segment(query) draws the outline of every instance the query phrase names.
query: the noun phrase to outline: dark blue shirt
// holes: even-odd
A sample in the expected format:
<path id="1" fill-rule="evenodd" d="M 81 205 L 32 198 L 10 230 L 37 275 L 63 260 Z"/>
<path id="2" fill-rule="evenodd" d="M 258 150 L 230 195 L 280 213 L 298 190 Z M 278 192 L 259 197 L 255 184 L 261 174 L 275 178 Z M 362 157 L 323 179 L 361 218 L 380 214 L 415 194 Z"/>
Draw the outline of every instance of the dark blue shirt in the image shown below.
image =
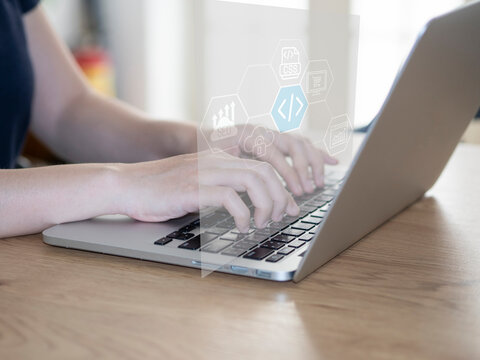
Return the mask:
<path id="1" fill-rule="evenodd" d="M 34 77 L 26 40 L 22 16 L 36 6 L 39 0 L 0 0 L 0 168 L 13 168 L 22 147 L 28 127 L 31 113 L 34 85 Z"/>

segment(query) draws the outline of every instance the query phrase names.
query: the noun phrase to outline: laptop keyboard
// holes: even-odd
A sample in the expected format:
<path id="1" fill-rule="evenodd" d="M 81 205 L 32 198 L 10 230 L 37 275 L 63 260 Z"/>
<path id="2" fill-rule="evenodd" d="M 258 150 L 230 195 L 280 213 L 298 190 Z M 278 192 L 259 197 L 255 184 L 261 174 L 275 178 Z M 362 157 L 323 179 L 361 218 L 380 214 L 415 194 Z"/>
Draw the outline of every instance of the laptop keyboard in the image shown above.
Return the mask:
<path id="1" fill-rule="evenodd" d="M 155 245 L 164 246 L 175 240 L 183 241 L 178 248 L 194 251 L 201 251 L 207 253 L 220 254 L 233 257 L 240 257 L 257 261 L 278 262 L 293 254 L 297 249 L 301 249 L 304 253 L 319 226 L 322 222 L 341 184 L 342 180 L 327 179 L 325 187 L 317 190 L 312 194 L 306 194 L 295 199 L 300 208 L 300 214 L 296 217 L 286 216 L 279 222 L 270 222 L 265 229 L 256 229 L 253 223 L 247 234 L 241 233 L 236 229 L 233 217 L 224 210 L 217 210 L 201 218 L 202 225 L 200 234 L 200 218 L 196 220 L 163 238 L 155 242 Z M 250 210 L 254 209 L 247 195 L 241 195 Z"/>

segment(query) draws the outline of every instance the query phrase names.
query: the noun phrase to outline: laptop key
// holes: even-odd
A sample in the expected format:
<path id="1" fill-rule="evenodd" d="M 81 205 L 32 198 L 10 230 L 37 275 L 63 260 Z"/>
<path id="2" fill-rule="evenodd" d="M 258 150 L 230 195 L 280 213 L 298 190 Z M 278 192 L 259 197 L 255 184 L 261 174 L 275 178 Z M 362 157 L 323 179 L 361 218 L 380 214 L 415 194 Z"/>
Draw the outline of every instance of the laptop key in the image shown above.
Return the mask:
<path id="1" fill-rule="evenodd" d="M 239 257 L 245 253 L 247 251 L 244 249 L 232 247 L 231 247 L 220 253 L 223 255 L 231 256 L 235 257 Z"/>
<path id="2" fill-rule="evenodd" d="M 322 218 L 320 218 L 312 216 L 308 216 L 300 220 L 304 223 L 312 224 L 314 225 L 318 225 L 322 222 Z"/>
<path id="3" fill-rule="evenodd" d="M 310 216 L 319 218 L 323 218 L 324 217 L 326 213 L 325 212 L 320 210 L 321 209 L 319 209 L 315 211 L 310 214 Z"/>
<path id="4" fill-rule="evenodd" d="M 220 236 L 228 232 L 228 229 L 224 229 L 216 227 L 206 228 L 205 231 L 207 233 L 215 234 L 219 236 Z"/>
<path id="5" fill-rule="evenodd" d="M 287 235 L 281 234 L 279 234 L 272 238 L 272 240 L 284 243 L 288 243 L 294 240 L 295 238 L 296 237 Z"/>
<path id="6" fill-rule="evenodd" d="M 314 236 L 313 234 L 305 234 L 298 238 L 299 240 L 308 242 L 312 240 Z"/>
<path id="7" fill-rule="evenodd" d="M 298 218 L 302 218 L 310 214 L 311 211 L 310 210 L 306 211 L 308 210 L 300 210 Z"/>
<path id="8" fill-rule="evenodd" d="M 310 230 L 309 234 L 315 235 L 319 227 L 320 226 L 315 226 L 314 228 Z"/>
<path id="9" fill-rule="evenodd" d="M 272 254 L 273 254 L 274 251 L 270 249 L 259 247 L 261 248 L 257 248 L 247 253 L 244 257 L 245 258 L 255 260 L 262 260 Z"/>
<path id="10" fill-rule="evenodd" d="M 295 249 L 291 247 L 286 247 L 282 249 L 277 252 L 277 254 L 283 255 L 286 256 L 290 254 L 295 251 Z"/>
<path id="11" fill-rule="evenodd" d="M 331 202 L 334 198 L 334 196 L 330 195 L 322 194 L 320 198 L 322 200 L 326 200 L 324 201 Z"/>
<path id="12" fill-rule="evenodd" d="M 255 229 L 250 228 L 247 233 L 243 233 L 239 230 L 236 228 L 231 231 L 232 234 L 241 234 L 246 235 L 254 233 Z"/>
<path id="13" fill-rule="evenodd" d="M 308 204 L 316 207 L 317 208 L 324 206 L 324 205 L 328 203 L 327 202 L 323 200 L 320 200 L 315 199 L 311 200 Z"/>
<path id="14" fill-rule="evenodd" d="M 162 246 L 166 245 L 172 241 L 174 240 L 171 238 L 166 237 L 161 239 L 160 239 L 155 242 L 155 243 L 153 244 Z"/>
<path id="15" fill-rule="evenodd" d="M 202 246 L 212 241 L 217 238 L 217 236 L 213 234 L 203 233 L 203 234 L 195 236 L 195 237 L 185 242 L 178 246 L 180 248 L 190 250 L 197 250 Z"/>
<path id="16" fill-rule="evenodd" d="M 220 239 L 210 243 L 200 250 L 203 252 L 216 253 L 218 253 L 225 249 L 232 244 L 232 242 L 225 240 Z"/>
<path id="17" fill-rule="evenodd" d="M 185 233 L 178 231 L 176 231 L 166 236 L 169 238 L 175 239 L 178 240 L 186 240 L 190 239 L 195 236 L 194 234 L 190 233 Z"/>
<path id="18" fill-rule="evenodd" d="M 271 233 L 275 233 L 284 229 L 291 223 L 288 222 L 272 222 L 264 229 L 262 230 L 267 231 Z"/>
<path id="19" fill-rule="evenodd" d="M 245 240 L 249 240 L 257 243 L 257 244 L 262 242 L 268 239 L 269 237 L 269 236 L 254 234 L 246 237 Z"/>
<path id="20" fill-rule="evenodd" d="M 327 204 L 325 205 L 319 209 L 319 210 L 323 212 L 327 212 L 329 210 L 330 206 L 330 204 Z"/>
<path id="21" fill-rule="evenodd" d="M 189 224 L 179 229 L 179 232 L 186 233 L 188 233 L 192 231 L 198 227 L 199 227 L 200 223 L 199 220 L 195 220 Z"/>
<path id="22" fill-rule="evenodd" d="M 328 189 L 321 194 L 326 197 L 328 196 L 333 197 L 337 194 L 338 190 L 330 188 L 331 189 Z"/>
<path id="23" fill-rule="evenodd" d="M 308 231 L 314 227 L 314 225 L 312 224 L 310 224 L 299 221 L 293 225 L 292 224 L 292 229 L 294 229 Z"/>
<path id="24" fill-rule="evenodd" d="M 314 205 L 309 205 L 311 204 L 307 203 L 302 205 L 301 204 L 300 209 L 303 211 L 311 212 L 316 210 L 318 207 Z"/>
<path id="25" fill-rule="evenodd" d="M 297 221 L 298 219 L 298 217 L 290 216 L 285 216 L 282 220 L 283 223 L 287 223 L 289 225 Z"/>
<path id="26" fill-rule="evenodd" d="M 298 249 L 299 248 L 306 244 L 305 243 L 304 241 L 296 240 L 292 242 L 287 246 Z"/>
<path id="27" fill-rule="evenodd" d="M 243 234 L 235 234 L 231 232 L 230 232 L 221 236 L 221 239 L 232 241 L 235 241 L 233 242 L 239 241 L 245 238 L 247 236 Z"/>
<path id="28" fill-rule="evenodd" d="M 215 213 L 212 213 L 201 218 L 201 226 L 205 227 L 209 227 L 213 226 L 221 221 L 225 220 L 224 219 L 224 217 L 222 217 Z"/>
<path id="29" fill-rule="evenodd" d="M 275 263 L 283 259 L 284 257 L 284 256 L 279 254 L 275 254 L 266 259 L 267 262 Z"/>
<path id="30" fill-rule="evenodd" d="M 258 244 L 257 242 L 245 240 L 237 243 L 232 247 L 245 250 L 249 250 L 257 246 Z"/>
<path id="31" fill-rule="evenodd" d="M 283 247 L 286 244 L 279 242 L 270 240 L 266 242 L 261 245 L 262 248 L 266 248 L 270 249 L 277 250 Z"/>
<path id="32" fill-rule="evenodd" d="M 301 235 L 306 231 L 302 230 L 301 230 L 289 228 L 287 229 L 282 231 L 282 234 L 292 236 L 297 237 Z"/>

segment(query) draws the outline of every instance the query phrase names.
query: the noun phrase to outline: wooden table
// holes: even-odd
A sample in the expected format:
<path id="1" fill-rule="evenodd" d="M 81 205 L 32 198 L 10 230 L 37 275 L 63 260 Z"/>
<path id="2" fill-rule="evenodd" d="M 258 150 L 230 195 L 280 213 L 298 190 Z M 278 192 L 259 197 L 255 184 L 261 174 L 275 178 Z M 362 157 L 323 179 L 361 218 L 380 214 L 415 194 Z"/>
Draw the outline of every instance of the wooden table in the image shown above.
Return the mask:
<path id="1" fill-rule="evenodd" d="M 0 240 L 0 359 L 104 359 L 325 359 L 480 359 L 480 146 L 461 145 L 439 183 L 426 197 L 299 284 L 281 283 L 217 274 L 201 279 L 199 271 L 149 262 L 50 247 L 43 244 L 39 235 Z"/>

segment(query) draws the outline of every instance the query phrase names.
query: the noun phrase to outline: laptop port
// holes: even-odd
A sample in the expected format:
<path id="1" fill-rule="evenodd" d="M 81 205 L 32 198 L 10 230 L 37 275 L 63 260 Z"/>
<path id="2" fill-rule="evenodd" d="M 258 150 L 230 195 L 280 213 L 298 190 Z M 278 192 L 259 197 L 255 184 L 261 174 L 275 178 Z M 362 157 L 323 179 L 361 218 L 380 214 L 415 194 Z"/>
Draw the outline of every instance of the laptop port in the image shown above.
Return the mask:
<path id="1" fill-rule="evenodd" d="M 268 279 L 270 279 L 272 276 L 271 272 L 260 270 L 256 270 L 256 276 Z"/>
<path id="2" fill-rule="evenodd" d="M 237 266 L 232 265 L 231 268 L 232 271 L 239 274 L 248 274 L 249 270 L 249 269 L 245 267 Z"/>

